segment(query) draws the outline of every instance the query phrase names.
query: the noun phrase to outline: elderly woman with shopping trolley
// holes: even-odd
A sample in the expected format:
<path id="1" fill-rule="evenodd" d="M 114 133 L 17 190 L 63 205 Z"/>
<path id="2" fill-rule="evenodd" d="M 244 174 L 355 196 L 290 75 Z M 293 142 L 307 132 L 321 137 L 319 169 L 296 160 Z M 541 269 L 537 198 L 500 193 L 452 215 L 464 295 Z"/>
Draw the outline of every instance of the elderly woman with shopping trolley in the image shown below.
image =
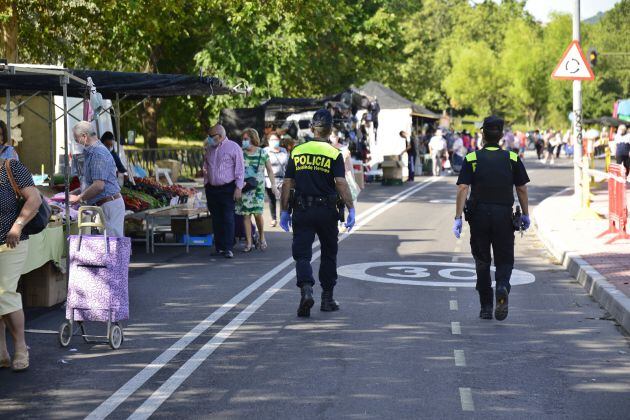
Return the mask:
<path id="1" fill-rule="evenodd" d="M 0 159 L 0 368 L 11 368 L 15 371 L 25 371 L 29 366 L 29 354 L 25 339 L 24 328 L 25 320 L 22 305 L 21 295 L 17 291 L 17 287 L 28 252 L 28 235 L 23 231 L 25 226 L 36 216 L 42 203 L 40 195 L 34 184 L 31 174 L 23 164 L 16 160 L 10 160 Z M 13 339 L 14 351 L 12 360 L 7 347 L 6 336 L 7 326 Z"/>

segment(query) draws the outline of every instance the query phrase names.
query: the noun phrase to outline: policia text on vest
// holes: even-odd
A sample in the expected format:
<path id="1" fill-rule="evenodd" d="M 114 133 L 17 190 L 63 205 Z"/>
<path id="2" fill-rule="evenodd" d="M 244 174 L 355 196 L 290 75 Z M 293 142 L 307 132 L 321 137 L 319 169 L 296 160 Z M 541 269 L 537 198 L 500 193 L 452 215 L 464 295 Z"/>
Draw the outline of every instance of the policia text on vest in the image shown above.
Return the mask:
<path id="1" fill-rule="evenodd" d="M 280 225 L 286 231 L 293 227 L 292 255 L 296 263 L 297 286 L 302 291 L 297 316 L 308 317 L 314 302 L 312 289 L 315 283 L 311 265 L 312 245 L 317 234 L 321 245 L 321 260 L 319 272 L 319 279 L 322 289 L 321 311 L 336 311 L 340 307 L 333 297 L 333 292 L 337 279 L 338 224 L 339 216 L 337 208 L 338 196 L 344 202 L 349 212 L 345 226 L 349 231 L 354 225 L 355 211 L 348 185 L 345 179 L 345 169 L 341 152 L 327 142 L 332 128 L 332 116 L 327 110 L 319 110 L 314 115 L 311 127 L 315 135 L 315 139 L 298 146 L 293 150 L 287 167 L 283 184 L 281 202 L 282 208 Z"/>
<path id="2" fill-rule="evenodd" d="M 526 184 L 530 181 L 522 161 L 516 153 L 499 149 L 498 142 L 503 133 L 503 120 L 497 117 L 489 117 L 484 120 L 483 133 L 485 145 L 483 149 L 467 155 L 459 175 L 455 217 L 453 231 L 458 238 L 461 233 L 462 223 L 462 213 L 467 203 L 466 213 L 471 235 L 470 244 L 476 267 L 477 281 L 476 288 L 479 294 L 481 308 L 480 315 L 481 319 L 492 319 L 494 293 L 492 287 L 490 271 L 492 261 L 494 257 L 496 288 L 496 305 L 493 316 L 498 320 L 504 320 L 508 313 L 508 297 L 510 290 L 510 279 L 514 264 L 514 226 L 513 222 L 514 186 L 523 212 L 517 224 L 524 230 L 529 229 L 528 201 Z M 466 201 L 470 189 L 470 199 Z"/>

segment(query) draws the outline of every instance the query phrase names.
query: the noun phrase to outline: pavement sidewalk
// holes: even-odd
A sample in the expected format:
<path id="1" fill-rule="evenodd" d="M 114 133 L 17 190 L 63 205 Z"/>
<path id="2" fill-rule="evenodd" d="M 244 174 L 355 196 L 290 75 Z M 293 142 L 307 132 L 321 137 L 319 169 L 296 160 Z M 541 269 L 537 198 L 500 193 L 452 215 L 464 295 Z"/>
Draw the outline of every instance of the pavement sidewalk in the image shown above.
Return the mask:
<path id="1" fill-rule="evenodd" d="M 593 200 L 591 208 L 601 215 L 601 220 L 575 220 L 574 216 L 578 209 L 572 189 L 567 189 L 542 201 L 535 209 L 533 214 L 540 238 L 555 258 L 569 271 L 597 302 L 613 316 L 626 332 L 630 332 L 630 241 L 626 240 L 618 241 L 612 244 L 605 244 L 613 235 L 596 238 L 608 229 L 608 193 L 604 183 L 601 188 L 592 190 Z"/>

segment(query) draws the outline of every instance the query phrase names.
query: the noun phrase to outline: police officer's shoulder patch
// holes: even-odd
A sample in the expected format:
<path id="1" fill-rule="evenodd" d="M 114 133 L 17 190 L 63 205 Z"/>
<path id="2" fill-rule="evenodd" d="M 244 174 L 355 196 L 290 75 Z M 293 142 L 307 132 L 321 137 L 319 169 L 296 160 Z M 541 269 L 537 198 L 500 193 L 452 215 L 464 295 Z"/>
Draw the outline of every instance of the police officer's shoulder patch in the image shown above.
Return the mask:
<path id="1" fill-rule="evenodd" d="M 469 162 L 473 162 L 477 160 L 477 156 L 475 151 L 468 153 L 466 156 L 466 160 Z"/>
<path id="2" fill-rule="evenodd" d="M 519 161 L 518 160 L 518 154 L 512 151 L 509 152 L 510 158 L 511 160 L 515 162 Z"/>

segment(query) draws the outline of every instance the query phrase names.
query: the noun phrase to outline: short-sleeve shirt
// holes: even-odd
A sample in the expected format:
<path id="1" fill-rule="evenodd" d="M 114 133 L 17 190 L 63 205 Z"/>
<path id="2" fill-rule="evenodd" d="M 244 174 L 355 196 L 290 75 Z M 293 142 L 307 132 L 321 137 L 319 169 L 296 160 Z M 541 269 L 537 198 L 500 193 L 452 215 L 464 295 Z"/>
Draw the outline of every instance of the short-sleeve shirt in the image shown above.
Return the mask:
<path id="1" fill-rule="evenodd" d="M 85 164 L 84 168 L 85 176 L 85 184 L 88 188 L 94 181 L 99 180 L 103 181 L 105 185 L 103 191 L 88 201 L 88 204 L 92 205 L 105 198 L 120 192 L 120 187 L 118 183 L 116 172 L 117 170 L 115 162 L 109 150 L 99 141 L 91 146 L 85 148 L 84 152 L 85 156 Z"/>
<path id="2" fill-rule="evenodd" d="M 530 181 L 524 165 L 519 156 L 512 166 L 513 182 L 515 186 L 521 186 L 526 184 Z M 472 185 L 474 184 L 474 173 L 472 163 L 467 159 L 465 159 L 458 177 L 457 184 Z"/>
<path id="3" fill-rule="evenodd" d="M 11 185 L 6 170 L 4 160 L 0 159 L 0 245 L 6 244 L 6 237 L 19 215 L 20 211 L 19 202 Z M 11 171 L 16 182 L 20 190 L 34 185 L 32 177 L 27 168 L 21 162 L 14 160 L 10 160 Z M 24 240 L 28 239 L 28 235 L 22 234 L 19 240 Z"/>
<path id="4" fill-rule="evenodd" d="M 285 178 L 295 179 L 295 190 L 298 195 L 309 196 L 329 196 L 337 194 L 335 186 L 335 178 L 345 178 L 345 169 L 342 154 L 338 149 L 325 142 L 312 140 L 296 147 L 291 154 L 291 158 L 288 163 Z"/>

